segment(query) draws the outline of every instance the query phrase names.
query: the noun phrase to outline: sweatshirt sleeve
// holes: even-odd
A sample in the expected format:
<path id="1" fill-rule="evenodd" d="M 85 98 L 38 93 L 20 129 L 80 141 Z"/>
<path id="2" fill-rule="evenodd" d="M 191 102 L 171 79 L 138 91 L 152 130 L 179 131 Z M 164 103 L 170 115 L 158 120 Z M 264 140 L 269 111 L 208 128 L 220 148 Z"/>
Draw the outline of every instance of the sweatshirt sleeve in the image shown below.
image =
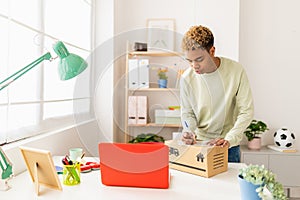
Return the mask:
<path id="1" fill-rule="evenodd" d="M 238 90 L 236 94 L 236 104 L 238 112 L 237 117 L 237 119 L 232 128 L 226 135 L 224 139 L 229 141 L 230 142 L 230 146 L 234 146 L 239 145 L 242 139 L 244 130 L 248 127 L 253 118 L 254 110 L 252 94 L 249 82 L 246 74 L 244 70 L 242 70 Z"/>
<path id="2" fill-rule="evenodd" d="M 180 96 L 181 114 L 181 120 L 183 128 L 183 132 L 187 131 L 191 131 L 195 133 L 195 131 L 197 127 L 197 121 L 196 116 L 192 108 L 192 105 L 190 101 L 191 100 L 188 94 L 190 91 L 187 81 L 182 77 L 180 81 Z"/>

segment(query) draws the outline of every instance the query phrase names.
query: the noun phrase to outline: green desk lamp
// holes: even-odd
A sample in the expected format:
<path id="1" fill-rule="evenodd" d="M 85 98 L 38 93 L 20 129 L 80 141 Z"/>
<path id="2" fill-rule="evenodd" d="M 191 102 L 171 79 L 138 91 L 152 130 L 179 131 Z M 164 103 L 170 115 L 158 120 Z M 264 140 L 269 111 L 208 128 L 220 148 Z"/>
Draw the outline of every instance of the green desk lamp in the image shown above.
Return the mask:
<path id="1" fill-rule="evenodd" d="M 58 68 L 59 75 L 61 80 L 67 80 L 72 78 L 78 75 L 87 68 L 87 63 L 85 60 L 78 56 L 69 52 L 61 41 L 59 41 L 53 45 L 53 49 L 60 59 L 59 63 Z M 49 52 L 47 52 L 47 53 L 43 55 L 36 60 L 31 63 L 13 74 L 7 78 L 0 82 L 0 91 L 8 86 L 13 82 L 22 76 L 30 70 L 42 62 L 42 61 L 47 60 L 51 61 L 54 60 Z"/>
<path id="2" fill-rule="evenodd" d="M 61 80 L 67 80 L 72 78 L 78 75 L 86 69 L 88 64 L 85 60 L 78 56 L 69 52 L 61 41 L 59 41 L 53 45 L 53 49 L 60 59 L 59 63 L 58 68 L 59 75 Z M 54 60 L 49 52 L 46 53 L 28 65 L 13 74 L 7 78 L 0 82 L 0 91 L 8 86 L 26 73 L 39 64 L 45 60 L 49 60 L 50 61 Z M 13 175 L 12 169 L 12 165 L 0 146 L 0 165 L 2 172 L 0 182 L 0 190 L 5 190 L 9 189 L 8 181 Z"/>

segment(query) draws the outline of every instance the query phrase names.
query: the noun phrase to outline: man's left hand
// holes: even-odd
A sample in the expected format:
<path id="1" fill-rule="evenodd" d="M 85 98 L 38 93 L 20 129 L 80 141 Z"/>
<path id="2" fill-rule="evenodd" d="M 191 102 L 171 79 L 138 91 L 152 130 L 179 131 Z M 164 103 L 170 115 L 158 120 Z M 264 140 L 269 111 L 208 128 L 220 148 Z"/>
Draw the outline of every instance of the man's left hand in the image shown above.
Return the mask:
<path id="1" fill-rule="evenodd" d="M 218 138 L 214 139 L 208 142 L 210 143 L 207 144 L 214 146 L 223 146 L 221 147 L 228 146 L 229 148 L 230 144 L 229 141 L 226 140 L 221 138 Z"/>

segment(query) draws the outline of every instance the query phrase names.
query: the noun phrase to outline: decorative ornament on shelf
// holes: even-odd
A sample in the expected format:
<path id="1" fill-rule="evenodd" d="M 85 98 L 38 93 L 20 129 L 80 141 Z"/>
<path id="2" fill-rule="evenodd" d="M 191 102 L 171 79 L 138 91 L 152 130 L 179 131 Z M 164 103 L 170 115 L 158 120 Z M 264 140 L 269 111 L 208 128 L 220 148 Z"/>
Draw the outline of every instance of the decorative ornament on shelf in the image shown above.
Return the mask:
<path id="1" fill-rule="evenodd" d="M 168 72 L 168 68 L 159 68 L 158 71 L 158 84 L 159 88 L 167 88 L 168 77 L 166 73 Z"/>
<path id="2" fill-rule="evenodd" d="M 256 119 L 252 120 L 252 121 L 244 132 L 244 133 L 248 140 L 248 148 L 250 149 L 257 150 L 261 148 L 261 136 L 265 131 L 269 130 L 267 124 L 261 121 L 255 120 Z"/>
<path id="3" fill-rule="evenodd" d="M 270 199 L 283 200 L 287 200 L 287 197 L 285 193 L 282 185 L 280 182 L 276 181 L 276 177 L 274 173 L 267 169 L 262 165 L 250 165 L 246 167 L 241 169 L 240 169 L 238 177 L 240 185 L 241 193 L 242 200 L 253 200 L 258 199 L 256 200 L 263 199 L 263 200 Z"/>

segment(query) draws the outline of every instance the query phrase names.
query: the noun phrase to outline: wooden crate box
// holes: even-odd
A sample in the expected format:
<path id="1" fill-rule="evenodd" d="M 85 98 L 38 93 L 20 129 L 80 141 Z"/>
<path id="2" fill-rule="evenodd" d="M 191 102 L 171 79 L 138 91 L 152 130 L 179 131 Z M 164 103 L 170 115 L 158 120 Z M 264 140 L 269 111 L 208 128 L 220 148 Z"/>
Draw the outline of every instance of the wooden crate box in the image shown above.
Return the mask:
<path id="1" fill-rule="evenodd" d="M 175 140 L 172 140 L 164 142 L 169 146 L 169 156 L 170 168 L 182 171 L 201 176 L 206 177 L 211 177 L 217 174 L 227 171 L 228 167 L 228 149 L 225 147 L 215 146 L 201 145 L 203 144 L 187 145 L 181 144 L 182 142 Z"/>

